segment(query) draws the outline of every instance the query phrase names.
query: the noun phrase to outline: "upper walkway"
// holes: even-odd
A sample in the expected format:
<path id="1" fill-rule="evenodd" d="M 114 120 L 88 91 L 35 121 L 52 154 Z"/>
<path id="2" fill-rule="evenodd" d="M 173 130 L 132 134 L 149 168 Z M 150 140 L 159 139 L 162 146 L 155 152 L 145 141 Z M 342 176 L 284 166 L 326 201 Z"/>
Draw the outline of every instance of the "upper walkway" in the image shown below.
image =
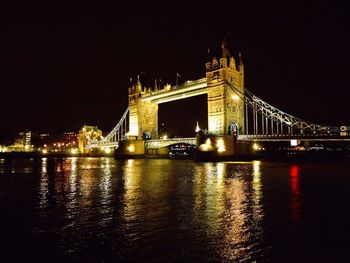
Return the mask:
<path id="1" fill-rule="evenodd" d="M 140 98 L 141 101 L 151 101 L 158 104 L 172 101 L 182 99 L 188 98 L 194 96 L 205 94 L 207 93 L 207 82 L 206 78 L 196 80 L 192 81 L 187 81 L 180 85 L 169 87 L 169 89 L 163 89 L 145 94 L 143 94 Z"/>

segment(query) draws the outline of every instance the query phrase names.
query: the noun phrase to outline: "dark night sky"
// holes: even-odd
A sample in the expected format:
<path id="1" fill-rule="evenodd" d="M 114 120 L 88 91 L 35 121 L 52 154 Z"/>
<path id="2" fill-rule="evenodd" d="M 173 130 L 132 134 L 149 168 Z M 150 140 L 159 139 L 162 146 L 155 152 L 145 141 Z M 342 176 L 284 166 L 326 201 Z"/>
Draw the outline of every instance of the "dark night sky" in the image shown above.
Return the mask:
<path id="1" fill-rule="evenodd" d="M 258 96 L 275 106 L 295 116 L 318 123 L 330 125 L 350 124 L 348 85 L 350 53 L 349 10 L 343 1 L 262 1 L 215 1 L 211 3 L 183 1 L 115 1 L 108 3 L 100 0 L 89 4 L 84 1 L 45 1 L 3 4 L 1 11 L 2 26 L 0 46 L 1 58 L 1 90 L 0 133 L 29 129 L 40 132 L 53 131 L 77 130 L 84 124 L 97 125 L 104 131 L 108 131 L 116 124 L 127 105 L 127 93 L 129 78 L 134 78 L 141 72 L 146 72 L 149 76 L 162 78 L 164 82 L 175 84 L 176 71 L 186 80 L 204 77 L 208 48 L 220 47 L 223 36 L 227 38 L 232 53 L 236 56 L 241 50 L 245 66 L 246 86 Z M 206 107 L 201 98 L 186 103 L 162 105 L 160 115 L 170 121 L 179 121 L 179 116 L 189 112 L 200 115 L 200 110 L 193 111 L 189 108 Z M 191 122 L 204 117 L 195 115 Z"/>

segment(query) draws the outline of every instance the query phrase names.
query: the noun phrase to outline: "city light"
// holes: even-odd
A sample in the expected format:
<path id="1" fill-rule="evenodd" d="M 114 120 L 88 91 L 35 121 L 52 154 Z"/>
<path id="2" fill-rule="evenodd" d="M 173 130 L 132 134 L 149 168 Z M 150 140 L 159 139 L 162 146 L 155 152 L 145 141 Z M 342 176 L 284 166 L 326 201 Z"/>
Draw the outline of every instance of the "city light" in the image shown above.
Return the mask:
<path id="1" fill-rule="evenodd" d="M 224 152 L 225 150 L 224 140 L 220 138 L 220 139 L 217 140 L 217 144 L 218 152 Z"/>
<path id="2" fill-rule="evenodd" d="M 133 144 L 131 144 L 131 145 L 127 147 L 127 150 L 130 152 L 134 152 L 135 148 Z"/>
<path id="3" fill-rule="evenodd" d="M 211 142 L 210 138 L 207 138 L 206 142 L 204 143 L 209 146 L 211 145 Z"/>
<path id="4" fill-rule="evenodd" d="M 200 151 L 209 151 L 213 150 L 213 149 L 210 138 L 207 138 L 206 142 L 200 145 L 199 148 Z"/>
<path id="5" fill-rule="evenodd" d="M 43 149 L 42 152 L 43 154 L 47 154 L 48 153 L 47 149 Z"/>
<path id="6" fill-rule="evenodd" d="M 293 146 L 297 146 L 298 144 L 297 140 L 293 139 L 290 141 L 290 145 Z"/>
<path id="7" fill-rule="evenodd" d="M 253 149 L 256 150 L 260 149 L 259 148 L 259 145 L 256 143 L 253 144 Z"/>
<path id="8" fill-rule="evenodd" d="M 105 153 L 109 154 L 109 153 L 113 152 L 112 151 L 110 147 L 105 147 L 104 149 Z"/>
<path id="9" fill-rule="evenodd" d="M 234 93 L 231 97 L 232 99 L 236 101 L 239 100 L 239 96 L 235 94 Z"/>
<path id="10" fill-rule="evenodd" d="M 78 153 L 78 149 L 76 148 L 72 148 L 71 150 L 71 154 L 77 154 Z"/>

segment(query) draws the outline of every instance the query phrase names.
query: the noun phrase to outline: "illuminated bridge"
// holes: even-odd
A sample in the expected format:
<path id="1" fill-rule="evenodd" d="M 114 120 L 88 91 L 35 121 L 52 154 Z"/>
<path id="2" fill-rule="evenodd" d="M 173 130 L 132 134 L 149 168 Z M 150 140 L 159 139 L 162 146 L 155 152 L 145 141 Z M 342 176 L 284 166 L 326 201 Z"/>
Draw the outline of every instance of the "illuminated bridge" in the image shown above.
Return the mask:
<path id="1" fill-rule="evenodd" d="M 263 141 L 287 141 L 293 139 L 301 141 L 350 141 L 349 126 L 334 127 L 318 124 L 298 118 L 279 109 L 253 94 L 244 84 L 244 67 L 240 55 L 237 63 L 233 57 L 229 57 L 225 45 L 223 45 L 223 56 L 219 60 L 215 58 L 206 63 L 206 77 L 197 80 L 189 81 L 177 86 L 166 85 L 159 88 L 156 82 L 154 87 L 144 87 L 139 79 L 129 87 L 128 106 L 118 123 L 108 135 L 100 141 L 87 144 L 85 148 L 102 147 L 118 147 L 120 141 L 143 141 L 145 148 L 165 147 L 175 143 L 182 142 L 192 144 L 196 143 L 195 138 L 181 138 L 162 140 L 158 138 L 158 104 L 200 95 L 207 94 L 208 120 L 208 136 L 224 137 L 235 136 L 235 140 L 240 142 Z"/>

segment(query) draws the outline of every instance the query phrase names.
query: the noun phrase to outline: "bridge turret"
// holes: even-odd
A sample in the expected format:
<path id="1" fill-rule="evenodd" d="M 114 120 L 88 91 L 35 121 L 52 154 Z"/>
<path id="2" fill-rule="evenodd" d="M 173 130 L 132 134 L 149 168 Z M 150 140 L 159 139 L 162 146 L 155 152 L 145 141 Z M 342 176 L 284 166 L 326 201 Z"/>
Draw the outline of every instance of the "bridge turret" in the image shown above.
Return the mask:
<path id="1" fill-rule="evenodd" d="M 233 55 L 230 59 L 229 66 L 231 70 L 236 71 L 236 63 L 234 58 Z"/>
<path id="2" fill-rule="evenodd" d="M 220 61 L 220 68 L 226 68 L 227 66 L 227 58 L 221 58 Z"/>
<path id="3" fill-rule="evenodd" d="M 219 68 L 219 63 L 216 57 L 213 57 L 212 61 L 211 65 L 212 63 L 212 68 L 210 69 L 214 70 Z"/>
<path id="4" fill-rule="evenodd" d="M 239 82 L 239 86 L 243 88 L 242 89 L 243 91 L 244 83 L 244 66 L 242 61 L 241 52 L 239 52 L 239 79 L 238 77 Z"/>
<path id="5" fill-rule="evenodd" d="M 148 96 L 152 93 L 153 89 L 151 85 L 143 86 L 140 80 L 140 78 L 138 75 L 136 85 L 130 89 L 129 96 L 129 136 L 135 137 L 139 140 L 145 139 L 156 138 L 158 137 L 158 105 L 149 101 L 142 101 L 139 99 Z M 155 82 L 155 90 L 158 90 L 157 82 Z"/>
<path id="6" fill-rule="evenodd" d="M 211 69 L 212 65 L 210 61 L 206 63 L 206 72 L 211 71 Z"/>
<path id="7" fill-rule="evenodd" d="M 244 66 L 242 61 L 241 52 L 239 52 L 239 71 L 242 76 L 244 73 Z"/>

